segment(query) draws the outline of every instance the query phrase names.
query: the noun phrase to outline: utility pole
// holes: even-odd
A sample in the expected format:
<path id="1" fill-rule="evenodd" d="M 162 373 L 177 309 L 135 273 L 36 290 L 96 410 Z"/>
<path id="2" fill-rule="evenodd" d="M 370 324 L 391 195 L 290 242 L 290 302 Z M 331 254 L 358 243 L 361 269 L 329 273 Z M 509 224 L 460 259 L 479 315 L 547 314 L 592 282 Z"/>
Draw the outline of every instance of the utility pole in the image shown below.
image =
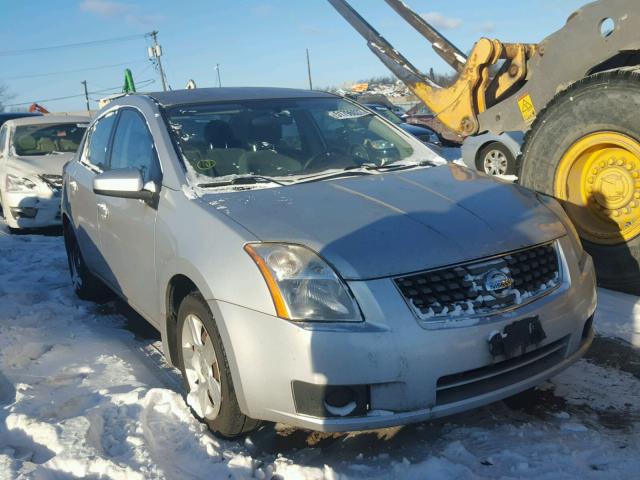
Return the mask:
<path id="1" fill-rule="evenodd" d="M 84 92 L 86 103 L 87 112 L 88 111 L 90 111 L 89 97 L 88 96 L 87 82 L 88 81 L 84 80 L 80 83 L 82 83 L 84 87 Z"/>
<path id="2" fill-rule="evenodd" d="M 307 65 L 308 75 L 309 89 L 312 90 L 313 90 L 312 78 L 311 73 L 310 59 L 309 54 L 309 50 L 307 47 L 306 51 L 306 55 Z"/>
<path id="3" fill-rule="evenodd" d="M 218 86 L 220 88 L 222 87 L 221 83 L 220 70 L 220 64 L 218 63 L 216 63 L 216 70 L 217 74 Z"/>
<path id="4" fill-rule="evenodd" d="M 161 61 L 162 51 L 161 47 L 157 41 L 157 36 L 159 32 L 154 30 L 148 34 L 153 40 L 153 46 L 148 48 L 148 52 L 149 58 L 155 61 L 158 67 L 161 78 L 163 89 L 163 91 L 167 91 L 167 84 L 166 79 L 162 65 Z"/>

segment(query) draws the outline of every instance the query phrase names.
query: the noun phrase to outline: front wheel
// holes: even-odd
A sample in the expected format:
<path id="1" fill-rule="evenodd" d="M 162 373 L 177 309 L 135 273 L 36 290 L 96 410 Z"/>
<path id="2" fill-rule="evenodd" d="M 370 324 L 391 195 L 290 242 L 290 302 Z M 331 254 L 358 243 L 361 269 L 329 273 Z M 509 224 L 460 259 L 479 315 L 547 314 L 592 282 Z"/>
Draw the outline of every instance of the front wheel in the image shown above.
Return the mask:
<path id="1" fill-rule="evenodd" d="M 238 404 L 226 355 L 215 321 L 206 303 L 200 294 L 192 293 L 183 300 L 178 311 L 177 327 L 178 353 L 178 365 L 182 373 L 187 393 L 187 402 L 196 417 L 207 425 L 210 430 L 227 438 L 235 437 L 249 432 L 257 428 L 260 422 L 250 418 L 242 413 Z"/>
<path id="2" fill-rule="evenodd" d="M 630 71 L 618 70 L 597 74 L 583 79 L 556 96 L 538 116 L 526 137 L 522 148 L 520 180 L 523 186 L 554 196 L 559 199 L 579 232 L 585 248 L 593 257 L 599 285 L 640 295 L 640 114 L 640 74 Z"/>
<path id="3" fill-rule="evenodd" d="M 498 142 L 493 142 L 483 147 L 478 154 L 477 163 L 477 169 L 489 175 L 513 175 L 515 172 L 515 160 L 514 156 L 506 146 Z"/>

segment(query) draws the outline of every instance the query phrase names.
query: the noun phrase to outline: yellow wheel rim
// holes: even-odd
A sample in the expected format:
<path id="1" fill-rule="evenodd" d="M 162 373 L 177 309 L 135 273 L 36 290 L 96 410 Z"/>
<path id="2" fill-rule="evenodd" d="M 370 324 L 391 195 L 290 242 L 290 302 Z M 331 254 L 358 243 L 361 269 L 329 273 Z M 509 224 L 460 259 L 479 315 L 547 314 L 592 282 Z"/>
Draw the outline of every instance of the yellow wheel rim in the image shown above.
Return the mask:
<path id="1" fill-rule="evenodd" d="M 556 171 L 554 186 L 554 195 L 564 202 L 565 208 L 583 238 L 595 243 L 609 245 L 627 242 L 640 234 L 640 143 L 626 135 L 614 132 L 600 132 L 587 135 L 573 144 L 562 158 Z"/>

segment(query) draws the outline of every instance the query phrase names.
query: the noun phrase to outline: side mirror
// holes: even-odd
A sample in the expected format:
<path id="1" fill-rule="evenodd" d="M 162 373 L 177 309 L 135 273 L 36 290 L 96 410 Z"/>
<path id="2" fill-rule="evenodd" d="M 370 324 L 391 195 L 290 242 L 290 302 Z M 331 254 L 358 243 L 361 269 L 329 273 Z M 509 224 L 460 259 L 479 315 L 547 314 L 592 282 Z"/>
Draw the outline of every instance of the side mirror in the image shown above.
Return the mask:
<path id="1" fill-rule="evenodd" d="M 137 168 L 128 168 L 107 171 L 96 176 L 93 180 L 93 192 L 100 195 L 124 198 L 140 199 L 148 201 L 153 199 L 157 194 L 157 188 L 154 183 L 152 187 L 146 188 L 143 179 L 142 174 Z"/>

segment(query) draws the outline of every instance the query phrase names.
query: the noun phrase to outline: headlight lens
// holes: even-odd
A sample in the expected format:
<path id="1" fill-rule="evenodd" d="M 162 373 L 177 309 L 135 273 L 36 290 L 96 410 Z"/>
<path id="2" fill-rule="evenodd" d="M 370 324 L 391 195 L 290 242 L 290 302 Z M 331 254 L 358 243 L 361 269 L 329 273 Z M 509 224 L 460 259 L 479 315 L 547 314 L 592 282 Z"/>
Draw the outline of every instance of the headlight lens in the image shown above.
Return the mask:
<path id="1" fill-rule="evenodd" d="M 23 178 L 10 174 L 6 174 L 6 191 L 15 193 L 20 192 L 30 192 L 37 188 L 37 185 L 31 180 L 27 178 Z"/>
<path id="2" fill-rule="evenodd" d="M 550 196 L 537 192 L 537 198 L 558 217 L 563 224 L 571 241 L 575 251 L 579 259 L 583 258 L 584 250 L 578 232 L 558 200 Z"/>
<path id="3" fill-rule="evenodd" d="M 244 248 L 257 264 L 271 293 L 278 316 L 289 320 L 300 321 L 362 321 L 361 315 L 355 301 L 344 283 L 327 263 L 308 248 L 296 245 L 263 243 L 265 244 L 247 244 Z"/>

